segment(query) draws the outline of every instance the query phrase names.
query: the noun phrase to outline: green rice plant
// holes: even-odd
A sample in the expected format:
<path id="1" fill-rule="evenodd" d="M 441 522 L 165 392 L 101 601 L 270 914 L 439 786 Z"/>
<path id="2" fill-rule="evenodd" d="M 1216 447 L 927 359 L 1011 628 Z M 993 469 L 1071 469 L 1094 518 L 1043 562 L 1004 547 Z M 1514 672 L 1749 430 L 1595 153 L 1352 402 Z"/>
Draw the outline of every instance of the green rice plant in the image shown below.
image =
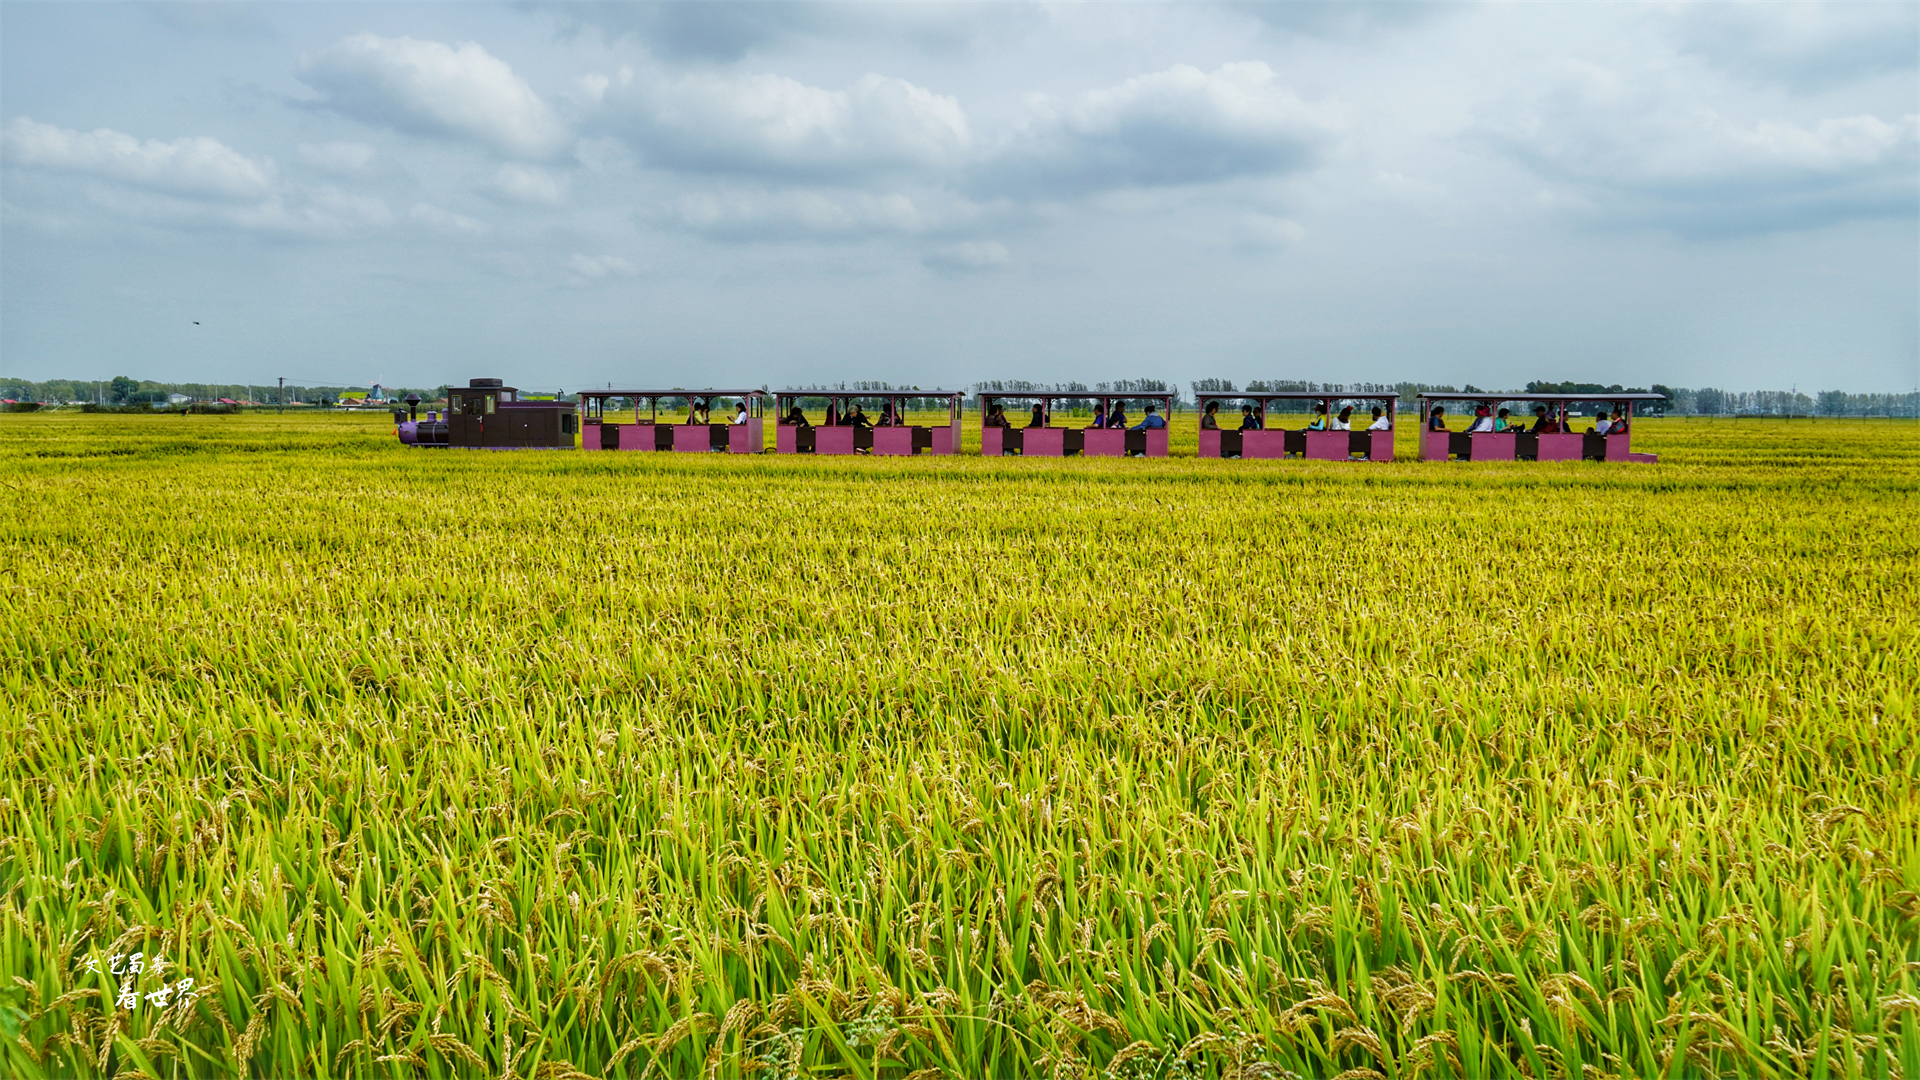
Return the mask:
<path id="1" fill-rule="evenodd" d="M 0 1073 L 33 1076 L 977 1077 L 1920 1076 L 1920 800 L 1916 800 L 1920 439 L 1881 422 L 1638 422 L 1659 466 L 944 458 L 907 460 L 407 450 L 379 417 L 41 415 L 0 417 L 0 543 L 10 575 L 0 610 Z M 1176 454 L 1194 448 L 1191 415 L 1175 422 Z"/>

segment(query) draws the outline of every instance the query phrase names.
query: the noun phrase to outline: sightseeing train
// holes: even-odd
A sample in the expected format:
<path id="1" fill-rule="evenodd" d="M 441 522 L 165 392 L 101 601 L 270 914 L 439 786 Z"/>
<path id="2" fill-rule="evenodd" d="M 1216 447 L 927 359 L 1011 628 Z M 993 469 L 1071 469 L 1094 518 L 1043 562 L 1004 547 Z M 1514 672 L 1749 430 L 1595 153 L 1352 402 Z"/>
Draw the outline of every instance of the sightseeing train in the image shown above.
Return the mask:
<path id="1" fill-rule="evenodd" d="M 506 449 L 554 449 L 899 456 L 955 454 L 960 448 L 964 394 L 952 391 L 707 390 L 609 389 L 580 392 L 574 401 L 527 399 L 498 379 L 472 379 L 466 387 L 449 389 L 447 409 L 419 416 L 417 396 L 395 413 L 399 440 L 413 446 Z M 1654 393 L 1555 394 L 1426 392 L 1418 395 L 1418 458 L 1427 461 L 1560 461 L 1655 462 L 1658 456 L 1631 450 L 1634 407 L 1666 399 Z M 1392 461 L 1398 399 L 1393 393 L 1248 392 L 1196 392 L 1199 457 L 1248 459 L 1298 457 L 1309 460 Z M 1166 457 L 1176 397 L 1168 392 L 1047 391 L 981 392 L 976 395 L 982 455 Z M 1087 423 L 1055 422 L 1055 405 L 1091 406 Z M 1573 431 L 1573 406 L 1598 405 L 1589 430 Z M 1296 415 L 1303 408 L 1309 420 L 1299 429 L 1276 426 L 1279 415 Z M 766 446 L 766 404 L 772 398 L 774 446 Z"/>

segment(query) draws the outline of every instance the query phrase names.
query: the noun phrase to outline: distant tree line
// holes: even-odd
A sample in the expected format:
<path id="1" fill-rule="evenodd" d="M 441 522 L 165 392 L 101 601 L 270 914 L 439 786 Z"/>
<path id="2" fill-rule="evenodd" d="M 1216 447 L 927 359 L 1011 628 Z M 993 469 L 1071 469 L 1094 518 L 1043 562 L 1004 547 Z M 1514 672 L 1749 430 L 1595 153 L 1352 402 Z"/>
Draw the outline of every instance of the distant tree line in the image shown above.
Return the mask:
<path id="1" fill-rule="evenodd" d="M 0 378 L 0 398 L 49 404 L 92 403 L 108 405 L 165 405 L 176 393 L 199 403 L 226 399 L 278 406 L 280 389 L 276 383 L 253 384 L 178 383 L 136 379 L 123 375 L 101 380 L 78 380 L 58 379 L 36 382 L 12 378 Z M 285 387 L 286 403 L 334 405 L 348 392 L 367 392 L 370 386 L 289 385 Z M 391 397 L 402 399 L 412 392 L 426 402 L 445 398 L 445 386 L 429 388 L 383 388 Z"/>

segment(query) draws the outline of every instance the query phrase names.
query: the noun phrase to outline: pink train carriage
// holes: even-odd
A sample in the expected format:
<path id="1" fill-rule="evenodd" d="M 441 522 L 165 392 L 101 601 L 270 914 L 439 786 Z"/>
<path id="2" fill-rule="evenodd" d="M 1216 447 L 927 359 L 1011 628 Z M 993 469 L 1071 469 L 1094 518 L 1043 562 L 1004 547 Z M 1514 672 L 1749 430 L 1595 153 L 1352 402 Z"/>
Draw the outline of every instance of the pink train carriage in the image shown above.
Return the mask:
<path id="1" fill-rule="evenodd" d="M 754 453 L 764 450 L 764 391 L 754 390 L 621 390 L 610 389 L 579 392 L 582 450 L 619 450 Z M 660 413 L 664 401 L 670 413 L 687 409 L 688 421 L 662 420 Z M 746 403 L 748 414 L 744 424 L 731 423 L 738 404 Z M 704 406 L 708 414 L 707 423 L 692 423 L 694 405 Z"/>
<path id="2" fill-rule="evenodd" d="M 1390 392 L 1377 394 L 1308 392 L 1200 392 L 1194 395 L 1203 426 L 1210 403 L 1251 405 L 1258 430 L 1239 430 L 1243 419 L 1238 410 L 1220 416 L 1217 430 L 1199 430 L 1198 457 L 1281 458 L 1292 454 L 1310 460 L 1393 461 L 1397 398 Z M 1351 430 L 1289 430 L 1268 426 L 1269 414 L 1277 414 L 1276 403 L 1294 403 L 1323 409 L 1331 424 L 1342 402 L 1364 407 L 1380 402 L 1387 427 L 1381 430 L 1367 430 L 1374 418 L 1354 416 Z"/>
<path id="3" fill-rule="evenodd" d="M 1658 462 L 1658 455 L 1631 451 L 1634 405 L 1665 401 L 1665 395 L 1653 393 L 1609 393 L 1570 395 L 1544 395 L 1431 392 L 1419 394 L 1420 459 L 1424 461 L 1567 461 Z M 1621 409 L 1624 429 L 1601 434 L 1594 431 L 1573 432 L 1569 407 L 1578 403 L 1596 403 Z M 1510 417 L 1510 430 L 1468 430 L 1477 426 L 1490 428 L 1500 407 L 1519 407 L 1520 415 Z M 1458 407 L 1461 415 L 1441 417 L 1450 427 L 1436 431 L 1432 425 L 1434 409 L 1450 405 Z M 1541 425 L 1530 407 L 1536 405 L 1546 408 L 1545 424 Z M 1484 408 L 1488 414 L 1488 424 L 1478 424 L 1477 410 Z M 1545 430 L 1535 431 L 1525 425 L 1530 423 Z"/>
<path id="4" fill-rule="evenodd" d="M 1163 420 L 1170 423 L 1175 397 L 1170 393 L 1115 393 L 1100 391 L 1058 392 L 980 392 L 978 396 L 982 422 L 982 456 L 1128 456 L 1167 457 L 1170 433 L 1167 427 L 1130 431 L 1140 418 L 1130 417 L 1115 425 L 1115 411 L 1132 402 L 1142 407 L 1153 405 Z M 1070 427 L 1053 423 L 1055 402 L 1090 402 L 1096 405 L 1095 416 L 1106 421 L 1103 426 Z M 1009 401 L 1040 407 L 1040 424 L 1034 425 L 1031 407 L 1022 407 L 1009 414 L 1004 411 Z M 989 426 L 996 405 L 1005 419 L 1005 426 Z"/>
<path id="5" fill-rule="evenodd" d="M 834 391 L 786 390 L 775 395 L 776 451 L 785 454 L 849 455 L 862 452 L 880 456 L 910 456 L 919 454 L 952 455 L 959 449 L 961 394 L 942 390 Z M 910 403 L 945 407 L 947 423 L 943 426 L 907 423 Z M 805 415 L 805 402 L 825 402 L 821 424 L 815 425 Z M 869 404 L 877 410 L 872 415 L 865 412 Z"/>

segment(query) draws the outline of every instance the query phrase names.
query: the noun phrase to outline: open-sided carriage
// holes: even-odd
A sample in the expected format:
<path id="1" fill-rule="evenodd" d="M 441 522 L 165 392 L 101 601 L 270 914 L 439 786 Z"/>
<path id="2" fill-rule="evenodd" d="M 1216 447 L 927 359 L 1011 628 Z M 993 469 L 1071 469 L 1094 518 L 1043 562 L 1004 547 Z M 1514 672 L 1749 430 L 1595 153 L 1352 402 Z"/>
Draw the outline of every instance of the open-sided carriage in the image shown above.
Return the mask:
<path id="1" fill-rule="evenodd" d="M 608 390 L 581 391 L 578 395 L 582 434 L 581 447 L 587 450 L 622 450 L 757 453 L 764 448 L 763 410 L 765 393 L 758 390 Z M 745 403 L 748 413 L 743 423 L 731 423 L 738 405 Z M 686 409 L 686 420 L 676 421 L 670 415 Z M 670 414 L 664 423 L 660 415 L 663 403 Z M 703 415 L 706 422 L 695 422 Z"/>
<path id="2" fill-rule="evenodd" d="M 1131 431 L 1136 422 L 1126 418 L 1124 409 L 1127 404 L 1153 405 L 1165 423 L 1170 421 L 1175 396 L 1169 393 L 1049 392 L 981 392 L 977 395 L 982 419 L 982 455 L 1065 456 L 1168 456 L 1168 430 L 1165 426 Z M 1094 423 L 1081 428 L 1054 424 L 1054 405 L 1058 402 L 1091 402 L 1094 406 Z M 1010 401 L 1024 407 L 1009 415 L 1005 408 Z M 1038 407 L 1038 424 L 1032 410 Z"/>
<path id="3" fill-rule="evenodd" d="M 1567 461 L 1578 460 L 1656 463 L 1658 456 L 1631 450 L 1634 405 L 1667 400 L 1664 395 L 1652 393 L 1611 393 L 1568 395 L 1491 394 L 1482 392 L 1432 392 L 1419 394 L 1421 460 L 1436 461 Z M 1590 403 L 1622 411 L 1622 423 L 1603 434 L 1593 430 L 1573 431 L 1571 406 Z M 1443 425 L 1458 422 L 1461 428 L 1435 427 L 1435 411 L 1452 405 L 1464 415 L 1438 417 Z M 1515 415 L 1497 416 L 1502 408 Z"/>
<path id="4" fill-rule="evenodd" d="M 1375 394 L 1308 392 L 1200 392 L 1195 395 L 1200 418 L 1198 453 L 1199 457 L 1280 458 L 1293 454 L 1311 460 L 1349 460 L 1392 461 L 1396 399 L 1391 392 Z M 1325 428 L 1291 430 L 1269 426 L 1269 418 L 1282 414 L 1286 404 L 1305 405 Z M 1356 415 L 1350 422 L 1351 430 L 1336 429 L 1338 407 L 1343 402 L 1366 408 L 1378 402 L 1387 427 L 1368 431 L 1374 420 L 1370 409 L 1364 419 Z M 1221 415 L 1219 407 L 1237 404 L 1249 408 Z M 1214 429 L 1206 427 L 1209 415 L 1216 416 Z M 1249 414 L 1253 426 L 1242 427 Z"/>
<path id="5" fill-rule="evenodd" d="M 775 394 L 776 450 L 780 453 L 809 453 L 825 455 L 868 453 L 880 456 L 910 456 L 924 452 L 939 455 L 954 455 L 959 445 L 961 396 L 958 392 L 910 390 L 866 391 L 788 390 Z M 911 412 L 941 412 L 946 411 L 946 425 L 911 424 Z M 807 405 L 825 405 L 820 424 L 815 424 L 806 414 Z M 865 411 L 869 405 L 876 410 L 870 414 Z"/>

